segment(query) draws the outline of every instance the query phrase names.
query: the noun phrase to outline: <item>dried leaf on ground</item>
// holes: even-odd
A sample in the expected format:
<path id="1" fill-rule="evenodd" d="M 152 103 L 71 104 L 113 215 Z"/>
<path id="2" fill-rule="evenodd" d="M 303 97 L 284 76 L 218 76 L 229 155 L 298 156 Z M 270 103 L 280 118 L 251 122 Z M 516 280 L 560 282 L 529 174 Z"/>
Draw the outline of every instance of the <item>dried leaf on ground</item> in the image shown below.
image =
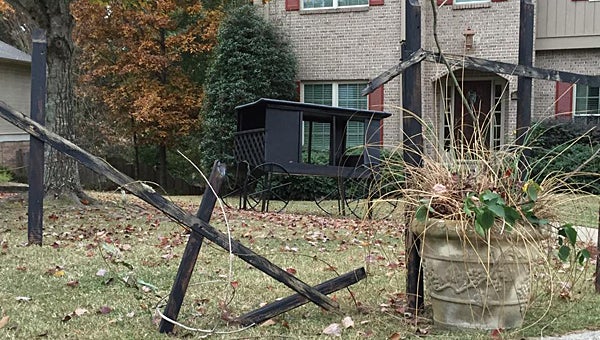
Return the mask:
<path id="1" fill-rule="evenodd" d="M 7 325 L 10 319 L 9 316 L 3 316 L 0 320 L 0 329 L 1 329 Z"/>
<path id="2" fill-rule="evenodd" d="M 266 321 L 259 325 L 262 326 L 271 326 L 276 324 L 278 322 L 274 321 L 276 320 L 270 319 Z"/>
<path id="3" fill-rule="evenodd" d="M 389 338 L 387 339 L 392 340 L 398 340 L 402 339 L 402 338 L 400 334 L 401 333 L 396 332 L 392 334 L 391 334 Z"/>
<path id="4" fill-rule="evenodd" d="M 342 329 L 341 325 L 337 323 L 333 323 L 328 326 L 323 330 L 323 334 L 334 336 L 341 336 Z"/>
<path id="5" fill-rule="evenodd" d="M 351 317 L 347 316 L 342 319 L 342 324 L 345 330 L 346 329 L 352 327 L 354 327 L 355 324 Z"/>
<path id="6" fill-rule="evenodd" d="M 64 316 L 62 320 L 64 322 L 66 322 L 72 319 L 72 318 L 81 316 L 87 313 L 88 311 L 87 309 L 83 308 L 78 308 L 74 311 Z"/>
<path id="7" fill-rule="evenodd" d="M 100 307 L 97 313 L 100 314 L 109 314 L 113 309 L 111 307 L 107 306 L 104 306 Z"/>

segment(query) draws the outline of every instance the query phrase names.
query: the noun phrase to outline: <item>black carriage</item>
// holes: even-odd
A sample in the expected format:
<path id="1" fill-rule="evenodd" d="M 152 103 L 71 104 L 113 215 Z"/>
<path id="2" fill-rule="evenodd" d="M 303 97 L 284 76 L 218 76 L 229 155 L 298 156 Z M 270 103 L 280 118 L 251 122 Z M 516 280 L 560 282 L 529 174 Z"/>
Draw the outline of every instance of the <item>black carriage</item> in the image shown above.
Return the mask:
<path id="1" fill-rule="evenodd" d="M 373 211 L 373 198 L 381 198 L 373 184 L 381 157 L 382 143 L 382 120 L 392 114 L 385 112 L 334 107 L 323 105 L 268 99 L 263 99 L 236 107 L 237 119 L 237 131 L 235 135 L 235 157 L 237 164 L 236 176 L 227 187 L 224 199 L 230 205 L 237 205 L 241 208 L 279 212 L 288 205 L 290 193 L 290 176 L 297 175 L 317 176 L 335 179 L 337 183 L 336 188 L 329 193 L 316 195 L 315 200 L 319 207 L 330 214 L 336 209 L 344 215 L 348 210 L 360 218 Z M 386 211 L 393 209 L 395 203 L 384 204 Z"/>

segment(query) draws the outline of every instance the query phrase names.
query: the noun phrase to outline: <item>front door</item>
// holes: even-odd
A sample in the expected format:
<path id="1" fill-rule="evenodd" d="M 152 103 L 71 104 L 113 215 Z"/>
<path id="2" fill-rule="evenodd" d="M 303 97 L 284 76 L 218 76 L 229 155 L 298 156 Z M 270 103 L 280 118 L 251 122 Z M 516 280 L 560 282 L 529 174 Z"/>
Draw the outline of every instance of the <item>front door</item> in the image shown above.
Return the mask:
<path id="1" fill-rule="evenodd" d="M 471 114 L 464 104 L 457 89 L 455 89 L 454 98 L 454 130 L 454 140 L 458 147 L 471 149 L 484 146 L 489 148 L 489 140 L 491 111 L 492 81 L 464 81 L 462 84 L 463 93 L 472 112 Z"/>

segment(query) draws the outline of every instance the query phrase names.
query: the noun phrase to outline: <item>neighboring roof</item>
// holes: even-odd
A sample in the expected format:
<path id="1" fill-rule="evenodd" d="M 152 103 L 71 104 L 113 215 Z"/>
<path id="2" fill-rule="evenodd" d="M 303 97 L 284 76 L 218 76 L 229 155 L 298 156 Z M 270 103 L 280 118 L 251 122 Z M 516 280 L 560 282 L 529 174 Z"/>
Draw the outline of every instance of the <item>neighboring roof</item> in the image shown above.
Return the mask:
<path id="1" fill-rule="evenodd" d="M 31 57 L 27 54 L 12 46 L 1 41 L 0 42 L 0 59 L 8 60 L 27 63 L 31 63 Z"/>
<path id="2" fill-rule="evenodd" d="M 238 106 L 234 109 L 239 113 L 254 112 L 258 110 L 263 112 L 266 107 L 283 109 L 284 110 L 300 110 L 310 114 L 326 117 L 335 116 L 341 116 L 359 118 L 385 118 L 391 116 L 391 113 L 378 111 L 354 109 L 315 104 L 289 101 L 262 98 L 254 102 Z"/>

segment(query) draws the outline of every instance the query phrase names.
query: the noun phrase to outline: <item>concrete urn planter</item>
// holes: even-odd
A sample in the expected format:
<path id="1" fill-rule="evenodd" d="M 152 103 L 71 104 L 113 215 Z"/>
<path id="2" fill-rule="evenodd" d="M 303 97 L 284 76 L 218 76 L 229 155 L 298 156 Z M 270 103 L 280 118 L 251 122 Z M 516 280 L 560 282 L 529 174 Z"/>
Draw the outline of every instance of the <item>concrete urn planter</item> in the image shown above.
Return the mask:
<path id="1" fill-rule="evenodd" d="M 492 236 L 489 243 L 474 232 L 472 228 L 463 228 L 464 222 L 431 219 L 424 223 L 414 221 L 411 226 L 412 231 L 421 236 L 422 244 L 421 253 L 424 271 L 424 282 L 432 305 L 434 325 L 445 328 L 505 329 L 518 327 L 522 325 L 530 294 L 530 265 L 541 255 L 535 242 L 547 237 L 544 233 L 531 229 L 524 238 L 517 236 L 515 232 Z"/>

